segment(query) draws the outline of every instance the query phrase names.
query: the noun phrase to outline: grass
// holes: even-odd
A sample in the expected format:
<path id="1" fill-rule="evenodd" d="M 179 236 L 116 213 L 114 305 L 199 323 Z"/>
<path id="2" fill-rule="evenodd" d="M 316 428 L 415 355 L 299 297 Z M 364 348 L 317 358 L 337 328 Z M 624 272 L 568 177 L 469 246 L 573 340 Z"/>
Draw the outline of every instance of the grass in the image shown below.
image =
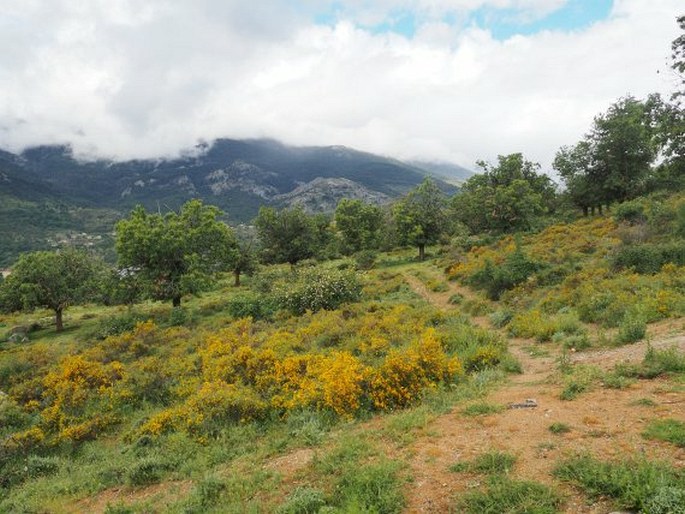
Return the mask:
<path id="1" fill-rule="evenodd" d="M 548 427 L 548 430 L 552 433 L 558 435 L 567 433 L 571 431 L 571 430 L 570 426 L 564 423 L 559 422 L 555 422 Z"/>
<path id="2" fill-rule="evenodd" d="M 589 456 L 581 456 L 564 461 L 558 465 L 554 471 L 555 476 L 578 487 L 592 498 L 607 497 L 614 500 L 618 509 L 633 509 L 643 512 L 671 512 L 662 510 L 646 510 L 650 505 L 654 506 L 654 499 L 667 488 L 685 490 L 685 473 L 665 463 L 642 460 L 624 460 L 616 462 L 603 462 Z"/>
<path id="3" fill-rule="evenodd" d="M 492 404 L 484 402 L 480 402 L 478 403 L 474 403 L 468 406 L 461 410 L 461 413 L 466 416 L 473 417 L 482 416 L 499 413 L 503 411 L 504 407 L 500 405 Z"/>
<path id="4" fill-rule="evenodd" d="M 503 474 L 508 474 L 512 469 L 517 459 L 513 455 L 501 452 L 496 451 L 483 454 L 471 461 L 455 463 L 448 469 L 453 472 L 464 472 L 484 474 L 488 475 Z"/>
<path id="5" fill-rule="evenodd" d="M 651 420 L 642 434 L 645 438 L 652 440 L 658 440 L 671 443 L 681 448 L 685 448 L 685 423 L 674 419 Z"/>
<path id="6" fill-rule="evenodd" d="M 554 514 L 558 512 L 563 499 L 549 487 L 535 482 L 525 481 L 513 481 L 500 476 L 492 479 L 484 490 L 470 492 L 464 495 L 453 507 L 450 512 L 468 514 Z"/>

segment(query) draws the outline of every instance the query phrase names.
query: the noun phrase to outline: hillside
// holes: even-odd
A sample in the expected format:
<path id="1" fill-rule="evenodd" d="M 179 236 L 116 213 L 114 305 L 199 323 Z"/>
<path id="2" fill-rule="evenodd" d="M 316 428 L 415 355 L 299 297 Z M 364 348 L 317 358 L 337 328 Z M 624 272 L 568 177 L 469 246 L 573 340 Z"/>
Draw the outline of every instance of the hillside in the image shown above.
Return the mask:
<path id="1" fill-rule="evenodd" d="M 267 266 L 235 288 L 228 276 L 200 298 L 185 298 L 182 310 L 151 301 L 128 307 L 84 306 L 68 310 L 65 333 L 55 333 L 48 311 L 1 316 L 5 331 L 21 335 L 0 344 L 0 512 L 325 512 L 604 513 L 619 509 L 667 513 L 685 493 L 685 412 L 682 400 L 684 381 L 685 258 L 668 248 L 682 248 L 684 195 L 654 195 L 628 203 L 612 213 L 554 225 L 515 237 L 469 236 L 429 250 L 429 261 L 415 262 L 413 248 L 380 254 L 369 272 L 355 272 L 352 258 L 298 266 Z M 341 287 L 362 287 L 345 303 L 302 312 L 292 298 L 328 290 L 315 285 L 333 279 L 333 299 Z"/>
<path id="2" fill-rule="evenodd" d="M 63 240 L 83 233 L 97 241 L 110 238 L 114 221 L 124 215 L 138 203 L 150 209 L 176 209 L 190 198 L 199 198 L 224 210 L 230 223 L 248 222 L 255 216 L 261 205 L 289 206 L 302 205 L 310 212 L 331 212 L 342 197 L 357 198 L 376 203 L 385 203 L 405 193 L 420 182 L 428 172 L 424 169 L 394 160 L 342 147 L 289 147 L 270 140 L 241 141 L 220 139 L 181 158 L 117 162 L 105 160 L 84 161 L 75 158 L 68 146 L 46 146 L 30 148 L 18 155 L 0 151 L 0 193 L 2 200 L 0 211 L 0 266 L 9 265 L 21 251 L 49 248 L 55 240 Z M 452 193 L 457 189 L 445 181 L 437 180 L 445 192 Z"/>

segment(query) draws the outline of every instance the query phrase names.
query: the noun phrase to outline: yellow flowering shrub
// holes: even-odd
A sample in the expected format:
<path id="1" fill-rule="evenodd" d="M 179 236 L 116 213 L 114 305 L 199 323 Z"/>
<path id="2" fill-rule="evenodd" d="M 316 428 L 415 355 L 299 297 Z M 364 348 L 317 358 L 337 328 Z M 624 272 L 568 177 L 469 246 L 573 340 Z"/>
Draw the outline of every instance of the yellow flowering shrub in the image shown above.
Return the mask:
<path id="1" fill-rule="evenodd" d="M 382 410 L 404 407 L 416 402 L 425 388 L 434 386 L 441 382 L 451 382 L 457 376 L 463 373 L 462 365 L 458 358 L 449 356 L 445 353 L 434 329 L 430 328 L 423 333 L 421 337 L 408 348 L 401 350 L 394 350 L 389 353 L 382 364 L 374 373 L 371 379 L 372 401 L 375 407 Z"/>

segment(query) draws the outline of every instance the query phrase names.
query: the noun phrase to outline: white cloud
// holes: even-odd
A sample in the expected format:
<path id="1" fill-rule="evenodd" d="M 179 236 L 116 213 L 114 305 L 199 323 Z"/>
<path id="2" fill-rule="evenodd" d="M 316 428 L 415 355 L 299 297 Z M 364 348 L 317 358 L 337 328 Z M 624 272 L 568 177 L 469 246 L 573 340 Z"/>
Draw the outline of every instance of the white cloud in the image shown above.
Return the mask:
<path id="1" fill-rule="evenodd" d="M 0 17 L 0 146 L 16 150 L 27 145 L 71 141 L 78 152 L 127 158 L 172 155 L 203 137 L 271 137 L 295 144 L 340 144 L 399 157 L 442 158 L 472 166 L 475 160 L 518 151 L 547 165 L 560 145 L 574 143 L 589 127 L 593 117 L 626 92 L 642 97 L 653 91 L 668 93 L 670 86 L 667 62 L 671 40 L 677 35 L 676 16 L 682 12 L 679 0 L 616 0 L 610 18 L 576 32 L 545 32 L 498 41 L 487 31 L 473 26 L 448 25 L 441 17 L 446 12 L 463 13 L 482 6 L 514 8 L 536 17 L 562 6 L 563 0 L 462 0 L 348 1 L 335 26 L 314 25 L 311 21 L 317 3 L 309 0 L 297 5 L 283 1 L 157 0 L 142 3 L 131 0 L 10 0 Z M 414 10 L 420 23 L 413 39 L 391 33 L 375 34 L 359 27 L 360 19 L 386 19 L 398 8 Z"/>

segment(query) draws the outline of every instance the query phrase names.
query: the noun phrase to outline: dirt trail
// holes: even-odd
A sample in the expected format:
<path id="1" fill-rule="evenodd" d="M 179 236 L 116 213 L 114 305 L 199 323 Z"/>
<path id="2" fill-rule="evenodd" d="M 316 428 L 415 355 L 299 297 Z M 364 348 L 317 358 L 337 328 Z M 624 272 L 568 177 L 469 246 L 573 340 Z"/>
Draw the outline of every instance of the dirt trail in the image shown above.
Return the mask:
<path id="1" fill-rule="evenodd" d="M 509 339 L 509 349 L 521 362 L 523 372 L 489 395 L 483 401 L 503 406 L 533 398 L 539 407 L 522 409 L 505 409 L 498 413 L 474 418 L 467 417 L 457 411 L 438 417 L 421 431 L 422 436 L 402 451 L 403 457 L 409 464 L 413 478 L 407 492 L 408 504 L 406 512 L 440 513 L 448 512 L 456 496 L 481 485 L 485 479 L 481 476 L 449 472 L 449 465 L 471 459 L 487 451 L 500 450 L 518 457 L 512 478 L 533 480 L 552 484 L 566 494 L 565 511 L 569 513 L 605 514 L 611 511 L 609 504 L 601 502 L 590 504 L 570 488 L 553 480 L 552 471 L 555 464 L 565 457 L 581 452 L 589 452 L 602 458 L 638 455 L 670 461 L 677 466 L 685 466 L 685 450 L 668 444 L 645 440 L 641 434 L 650 419 L 667 417 L 685 420 L 685 395 L 665 380 L 639 381 L 624 389 L 607 389 L 598 386 L 572 401 L 560 400 L 563 378 L 557 370 L 557 360 L 561 352 L 553 345 L 545 345 L 546 355 L 538 356 L 529 350 L 536 342 L 520 339 Z M 683 324 L 681 320 L 666 322 L 650 328 L 651 342 L 642 342 L 624 347 L 574 353 L 569 356 L 570 363 L 589 364 L 608 370 L 620 361 L 640 362 L 650 344 L 656 348 L 676 346 L 685 351 Z M 422 297 L 440 309 L 454 309 L 445 299 L 457 292 L 472 300 L 475 294 L 453 283 L 445 293 L 430 292 L 419 279 L 405 274 L 406 281 Z M 552 423 L 563 423 L 571 429 L 567 434 L 554 435 L 549 428 Z M 480 318 L 478 325 L 489 328 L 488 318 Z M 643 398 L 650 402 L 635 403 Z"/>

